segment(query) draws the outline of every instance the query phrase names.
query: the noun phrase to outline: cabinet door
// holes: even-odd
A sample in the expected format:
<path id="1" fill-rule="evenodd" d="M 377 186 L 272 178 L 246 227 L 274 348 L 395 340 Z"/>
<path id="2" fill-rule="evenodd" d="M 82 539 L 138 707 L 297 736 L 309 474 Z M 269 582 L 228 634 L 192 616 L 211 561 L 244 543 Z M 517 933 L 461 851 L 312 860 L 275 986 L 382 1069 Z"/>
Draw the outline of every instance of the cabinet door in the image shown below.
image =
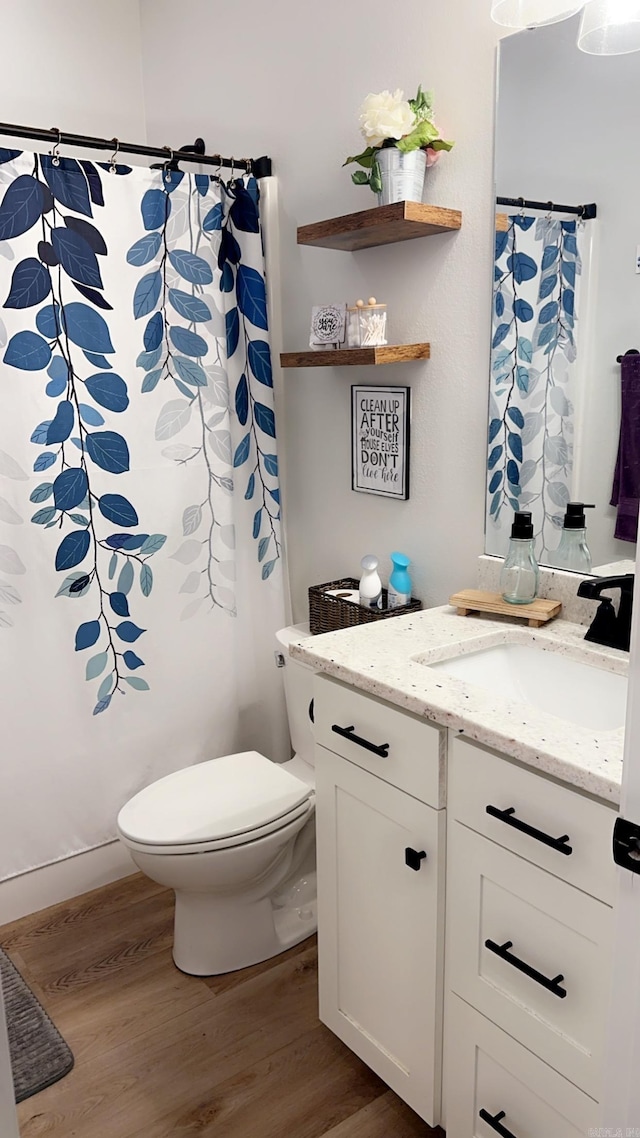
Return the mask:
<path id="1" fill-rule="evenodd" d="M 320 1018 L 431 1126 L 439 1122 L 441 1070 L 441 1031 L 443 919 L 444 812 L 439 812 L 321 747 L 316 747 Z M 406 849 L 426 854 L 413 870 L 406 862 Z"/>

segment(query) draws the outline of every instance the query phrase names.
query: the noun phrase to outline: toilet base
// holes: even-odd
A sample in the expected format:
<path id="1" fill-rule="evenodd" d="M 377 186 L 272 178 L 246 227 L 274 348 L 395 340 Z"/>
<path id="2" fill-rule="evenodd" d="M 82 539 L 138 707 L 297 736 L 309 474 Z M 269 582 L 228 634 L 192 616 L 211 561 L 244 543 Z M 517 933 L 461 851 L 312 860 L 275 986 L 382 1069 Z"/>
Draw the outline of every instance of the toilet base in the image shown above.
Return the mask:
<path id="1" fill-rule="evenodd" d="M 221 900 L 207 893 L 189 893 L 176 891 L 173 956 L 174 962 L 179 970 L 190 975 L 202 976 L 217 975 L 242 969 L 274 957 L 311 936 L 317 929 L 316 899 L 299 906 L 293 905 L 274 907 L 269 897 L 245 904 Z"/>

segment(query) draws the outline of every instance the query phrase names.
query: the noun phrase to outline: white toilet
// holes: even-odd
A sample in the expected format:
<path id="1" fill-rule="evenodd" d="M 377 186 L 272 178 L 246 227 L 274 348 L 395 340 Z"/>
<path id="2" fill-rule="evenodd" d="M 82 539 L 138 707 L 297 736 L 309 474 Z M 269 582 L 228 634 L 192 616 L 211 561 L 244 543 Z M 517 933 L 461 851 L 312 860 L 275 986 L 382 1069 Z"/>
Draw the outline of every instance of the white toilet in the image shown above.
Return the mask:
<path id="1" fill-rule="evenodd" d="M 136 865 L 151 879 L 176 891 L 173 958 L 178 968 L 192 975 L 213 975 L 243 968 L 274 956 L 314 933 L 316 926 L 315 827 L 315 781 L 311 711 L 313 670 L 288 658 L 288 644 L 310 634 L 306 625 L 287 627 L 276 634 L 278 663 L 284 660 L 283 677 L 294 758 L 279 765 L 254 751 L 224 756 L 172 773 L 143 789 L 121 808 L 117 821 L 118 836 L 128 848 Z"/>

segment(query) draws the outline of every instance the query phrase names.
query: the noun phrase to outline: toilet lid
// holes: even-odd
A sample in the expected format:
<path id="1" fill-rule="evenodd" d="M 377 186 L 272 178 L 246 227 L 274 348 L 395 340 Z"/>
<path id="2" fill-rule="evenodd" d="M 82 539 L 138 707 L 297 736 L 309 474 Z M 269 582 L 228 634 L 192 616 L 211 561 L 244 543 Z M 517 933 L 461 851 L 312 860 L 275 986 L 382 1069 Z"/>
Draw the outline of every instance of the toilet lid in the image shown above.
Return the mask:
<path id="1" fill-rule="evenodd" d="M 251 831 L 288 814 L 311 796 L 313 789 L 256 751 L 251 751 L 222 757 L 183 769 L 158 780 L 135 795 L 121 810 L 118 817 L 118 827 L 124 836 L 138 842 L 159 845 L 185 844 L 225 838 Z"/>

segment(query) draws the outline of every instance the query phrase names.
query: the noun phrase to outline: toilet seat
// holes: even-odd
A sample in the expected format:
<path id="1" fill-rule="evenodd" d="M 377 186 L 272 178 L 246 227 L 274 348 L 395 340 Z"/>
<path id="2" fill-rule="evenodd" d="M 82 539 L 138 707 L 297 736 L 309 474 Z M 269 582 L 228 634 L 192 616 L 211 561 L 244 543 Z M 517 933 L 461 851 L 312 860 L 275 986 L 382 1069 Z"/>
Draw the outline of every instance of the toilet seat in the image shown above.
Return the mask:
<path id="1" fill-rule="evenodd" d="M 282 829 L 311 812 L 314 804 L 313 788 L 254 750 L 222 757 L 178 771 L 159 780 L 139 792 L 120 810 L 117 823 L 119 835 L 130 848 L 157 854 L 194 854 L 246 844 Z"/>

